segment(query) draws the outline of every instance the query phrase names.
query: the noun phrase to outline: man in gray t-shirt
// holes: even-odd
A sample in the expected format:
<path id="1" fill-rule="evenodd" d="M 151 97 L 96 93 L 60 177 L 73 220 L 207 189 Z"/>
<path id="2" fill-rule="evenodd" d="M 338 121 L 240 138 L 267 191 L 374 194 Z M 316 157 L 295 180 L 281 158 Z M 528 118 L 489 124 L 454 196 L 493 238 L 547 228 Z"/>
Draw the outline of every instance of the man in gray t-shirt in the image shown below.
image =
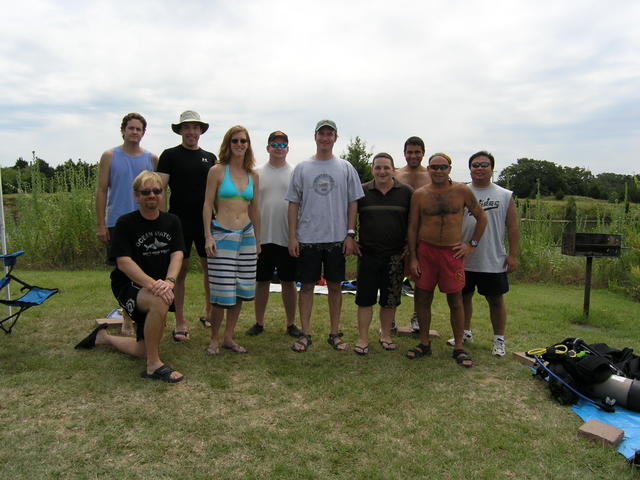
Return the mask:
<path id="1" fill-rule="evenodd" d="M 342 298 L 340 285 L 345 275 L 345 256 L 357 253 L 358 246 L 354 238 L 358 199 L 364 195 L 358 174 L 350 163 L 333 155 L 333 147 L 337 139 L 337 126 L 332 120 L 320 120 L 315 129 L 316 154 L 308 160 L 297 165 L 294 169 L 286 198 L 289 202 L 288 214 L 289 232 L 288 246 L 290 254 L 298 259 L 296 278 L 301 284 L 299 306 L 303 335 L 291 346 L 295 352 L 305 352 L 311 344 L 310 325 L 314 287 L 323 272 L 327 284 L 330 321 L 330 333 L 327 341 L 335 350 L 344 351 L 347 347 L 339 330 Z"/>

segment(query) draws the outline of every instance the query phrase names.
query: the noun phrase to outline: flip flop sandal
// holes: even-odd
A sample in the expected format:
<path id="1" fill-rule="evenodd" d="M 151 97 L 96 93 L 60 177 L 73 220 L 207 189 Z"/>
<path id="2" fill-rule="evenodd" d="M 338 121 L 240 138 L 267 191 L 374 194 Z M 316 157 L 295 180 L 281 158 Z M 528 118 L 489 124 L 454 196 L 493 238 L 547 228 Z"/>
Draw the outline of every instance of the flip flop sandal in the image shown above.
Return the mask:
<path id="1" fill-rule="evenodd" d="M 96 345 L 96 341 L 98 333 L 100 330 L 108 328 L 108 324 L 104 323 L 95 328 L 91 333 L 77 344 L 74 348 L 77 349 L 93 349 Z"/>
<path id="2" fill-rule="evenodd" d="M 157 380 L 161 380 L 170 383 L 177 383 L 183 380 L 184 376 L 176 378 L 172 378 L 170 374 L 176 371 L 167 365 L 163 365 L 150 374 L 145 370 L 139 375 L 143 378 Z"/>
<path id="3" fill-rule="evenodd" d="M 222 348 L 229 350 L 230 350 L 235 353 L 241 354 L 245 354 L 249 352 L 248 351 L 245 347 L 243 347 L 238 344 L 233 344 L 229 346 L 227 345 L 222 345 Z"/>
<path id="4" fill-rule="evenodd" d="M 368 345 L 362 346 L 356 345 L 353 347 L 353 351 L 357 354 L 361 356 L 364 356 L 368 354 L 369 352 L 369 347 Z"/>
<path id="5" fill-rule="evenodd" d="M 220 347 L 218 346 L 214 346 L 216 347 L 208 347 L 205 349 L 206 355 L 211 356 L 218 356 L 220 353 Z"/>
<path id="6" fill-rule="evenodd" d="M 173 330 L 172 335 L 174 341 L 179 343 L 189 339 L 189 332 L 187 331 L 181 331 Z M 178 335 L 180 335 L 184 337 L 185 338 L 178 338 Z"/>
<path id="7" fill-rule="evenodd" d="M 387 341 L 379 340 L 379 342 L 383 349 L 389 351 L 393 351 L 398 349 L 397 345 L 392 341 Z"/>
<path id="8" fill-rule="evenodd" d="M 210 321 L 205 317 L 199 317 L 199 320 L 201 324 L 202 324 L 204 328 L 211 328 Z M 208 324 L 210 325 L 207 325 Z"/>

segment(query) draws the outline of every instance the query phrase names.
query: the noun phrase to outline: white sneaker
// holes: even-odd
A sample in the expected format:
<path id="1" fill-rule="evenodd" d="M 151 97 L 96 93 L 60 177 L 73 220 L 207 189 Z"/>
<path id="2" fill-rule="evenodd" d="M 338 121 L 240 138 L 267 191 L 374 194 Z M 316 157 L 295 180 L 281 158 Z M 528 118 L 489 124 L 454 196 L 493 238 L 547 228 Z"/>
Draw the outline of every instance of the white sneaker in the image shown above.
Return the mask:
<path id="1" fill-rule="evenodd" d="M 505 341 L 501 339 L 497 338 L 493 341 L 492 355 L 499 357 L 501 357 L 505 356 L 506 352 Z"/>
<path id="2" fill-rule="evenodd" d="M 472 343 L 473 343 L 473 335 L 474 334 L 465 332 L 463 335 L 463 344 Z M 450 338 L 446 343 L 450 346 L 455 346 L 455 340 L 454 338 Z"/>
<path id="3" fill-rule="evenodd" d="M 415 312 L 414 312 L 411 318 L 410 325 L 412 329 L 413 333 L 419 333 L 420 330 L 417 317 L 417 313 Z"/>

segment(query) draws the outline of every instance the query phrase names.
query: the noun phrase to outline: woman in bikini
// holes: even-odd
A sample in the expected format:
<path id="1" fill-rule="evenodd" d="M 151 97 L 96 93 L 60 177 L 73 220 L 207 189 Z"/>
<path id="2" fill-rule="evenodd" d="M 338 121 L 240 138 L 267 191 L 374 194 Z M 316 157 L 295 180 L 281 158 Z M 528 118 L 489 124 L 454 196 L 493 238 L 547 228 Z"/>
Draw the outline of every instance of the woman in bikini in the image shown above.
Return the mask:
<path id="1" fill-rule="evenodd" d="M 233 335 L 243 301 L 254 300 L 257 255 L 260 247 L 260 217 L 258 201 L 259 179 L 253 169 L 255 162 L 248 132 L 243 126 L 234 126 L 227 131 L 222 141 L 219 153 L 219 163 L 209 170 L 203 210 L 203 219 L 205 230 L 205 249 L 207 256 L 211 310 L 210 321 L 212 325 L 210 343 L 206 351 L 210 355 L 218 355 L 221 347 L 237 353 L 247 353 L 246 349 L 234 342 Z M 221 343 L 219 333 L 226 311 L 226 323 Z"/>

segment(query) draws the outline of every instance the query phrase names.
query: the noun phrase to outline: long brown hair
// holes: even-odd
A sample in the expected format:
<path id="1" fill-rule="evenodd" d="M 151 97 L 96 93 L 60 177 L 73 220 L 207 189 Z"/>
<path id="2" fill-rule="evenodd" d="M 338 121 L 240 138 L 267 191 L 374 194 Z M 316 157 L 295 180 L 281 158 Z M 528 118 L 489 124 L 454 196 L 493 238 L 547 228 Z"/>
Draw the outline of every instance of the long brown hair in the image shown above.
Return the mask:
<path id="1" fill-rule="evenodd" d="M 239 132 L 244 132 L 248 141 L 248 146 L 244 156 L 243 167 L 247 172 L 252 172 L 255 164 L 255 160 L 252 148 L 249 134 L 246 128 L 239 125 L 237 125 L 230 128 L 225 134 L 222 141 L 218 155 L 220 163 L 225 164 L 225 165 L 230 163 L 231 155 L 231 139 L 233 135 Z"/>

